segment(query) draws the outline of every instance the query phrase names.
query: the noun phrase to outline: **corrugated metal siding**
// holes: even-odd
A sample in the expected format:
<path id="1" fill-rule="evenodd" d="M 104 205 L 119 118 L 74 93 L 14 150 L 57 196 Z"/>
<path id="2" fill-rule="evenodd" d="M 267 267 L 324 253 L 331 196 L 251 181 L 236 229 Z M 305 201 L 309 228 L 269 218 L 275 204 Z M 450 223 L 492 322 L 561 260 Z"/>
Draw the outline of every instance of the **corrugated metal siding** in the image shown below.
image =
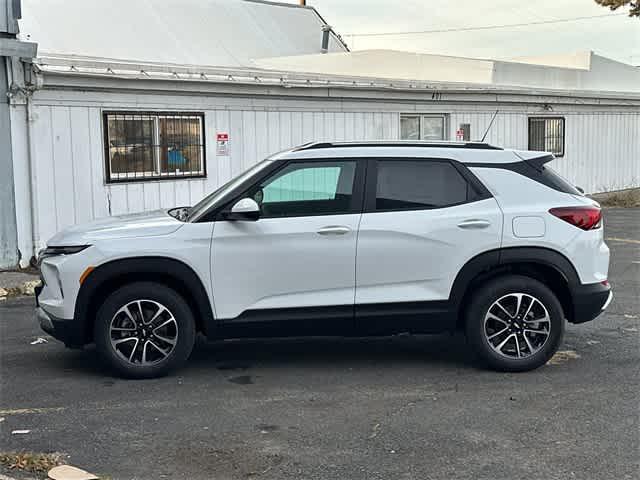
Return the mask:
<path id="1" fill-rule="evenodd" d="M 316 101 L 280 102 L 274 98 L 271 110 L 263 99 L 246 101 L 251 107 L 228 107 L 235 100 L 227 99 L 225 109 L 212 108 L 213 99 L 196 99 L 205 115 L 207 168 L 207 179 L 171 180 L 105 185 L 103 139 L 100 103 L 94 101 L 86 105 L 70 102 L 71 106 L 54 103 L 35 105 L 32 138 L 34 143 L 36 248 L 41 248 L 49 237 L 64 227 L 103 216 L 193 204 L 205 195 L 258 161 L 275 152 L 310 141 L 328 140 L 397 139 L 399 135 L 399 113 L 411 111 L 449 113 L 450 138 L 455 138 L 455 131 L 460 123 L 471 123 L 471 138 L 480 139 L 493 117 L 492 107 L 481 111 L 458 105 L 395 105 L 374 102 L 327 104 Z M 640 113 L 597 113 L 553 112 L 566 117 L 566 156 L 553 162 L 554 167 L 562 174 L 589 192 L 594 192 L 640 185 Z M 504 111 L 498 115 L 487 137 L 488 142 L 512 148 L 527 149 L 527 119 L 531 112 Z M 149 109 L 195 109 L 185 98 L 154 96 L 154 101 L 165 97 L 165 103 L 138 106 Z M 216 156 L 216 132 L 230 132 L 230 156 Z M 129 108 L 134 103 L 118 102 L 116 96 L 109 96 L 111 101 L 101 104 L 110 109 Z"/>
<path id="2" fill-rule="evenodd" d="M 71 106 L 34 106 L 33 138 L 36 143 L 36 206 L 35 211 L 38 227 L 38 248 L 43 248 L 45 241 L 62 228 L 104 216 L 194 204 L 208 193 L 270 154 L 310 141 L 339 139 L 395 139 L 398 134 L 398 114 L 386 112 L 328 112 L 225 110 L 209 110 L 205 112 L 207 167 L 207 179 L 171 180 L 109 185 L 105 183 L 103 139 L 100 108 Z M 230 132 L 230 155 L 224 157 L 216 155 L 216 132 Z"/>
<path id="3" fill-rule="evenodd" d="M 558 111 L 552 115 L 565 117 L 565 155 L 552 162 L 551 166 L 560 174 L 589 193 L 617 190 L 640 186 L 640 113 L 619 112 L 615 113 L 579 113 Z M 486 138 L 487 142 L 507 148 L 528 149 L 528 118 L 533 114 L 525 113 L 499 112 Z M 470 123 L 472 130 L 471 138 L 475 140 L 480 139 L 490 123 L 493 113 L 469 112 L 451 113 L 450 120 L 451 138 L 455 138 L 455 131 L 460 123 Z"/>

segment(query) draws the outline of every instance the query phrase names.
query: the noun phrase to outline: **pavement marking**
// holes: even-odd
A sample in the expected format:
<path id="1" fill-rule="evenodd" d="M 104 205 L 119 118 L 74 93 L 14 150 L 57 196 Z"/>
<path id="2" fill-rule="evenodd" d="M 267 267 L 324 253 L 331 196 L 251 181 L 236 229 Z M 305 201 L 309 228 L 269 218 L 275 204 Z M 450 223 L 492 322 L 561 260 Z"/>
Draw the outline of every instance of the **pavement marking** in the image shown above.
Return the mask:
<path id="1" fill-rule="evenodd" d="M 50 408 L 30 408 L 14 409 L 0 410 L 0 415 L 12 415 L 35 414 L 50 413 L 63 411 L 66 408 L 62 407 L 52 407 Z"/>
<path id="2" fill-rule="evenodd" d="M 625 243 L 640 244 L 640 240 L 623 238 L 615 237 L 608 237 L 604 240 L 609 241 L 620 242 Z"/>

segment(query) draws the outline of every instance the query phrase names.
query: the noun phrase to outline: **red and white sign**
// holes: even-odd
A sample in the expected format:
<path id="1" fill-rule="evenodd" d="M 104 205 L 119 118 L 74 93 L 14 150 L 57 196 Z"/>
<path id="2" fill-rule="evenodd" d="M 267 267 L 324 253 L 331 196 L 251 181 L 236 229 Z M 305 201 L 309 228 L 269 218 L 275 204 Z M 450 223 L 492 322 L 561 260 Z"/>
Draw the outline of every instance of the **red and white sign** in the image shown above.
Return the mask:
<path id="1" fill-rule="evenodd" d="M 456 132 L 456 140 L 458 141 L 462 141 L 464 138 L 464 132 L 462 129 L 458 129 Z"/>
<path id="2" fill-rule="evenodd" d="M 216 154 L 219 156 L 229 156 L 229 134 L 226 132 L 219 132 L 216 137 L 217 141 Z"/>

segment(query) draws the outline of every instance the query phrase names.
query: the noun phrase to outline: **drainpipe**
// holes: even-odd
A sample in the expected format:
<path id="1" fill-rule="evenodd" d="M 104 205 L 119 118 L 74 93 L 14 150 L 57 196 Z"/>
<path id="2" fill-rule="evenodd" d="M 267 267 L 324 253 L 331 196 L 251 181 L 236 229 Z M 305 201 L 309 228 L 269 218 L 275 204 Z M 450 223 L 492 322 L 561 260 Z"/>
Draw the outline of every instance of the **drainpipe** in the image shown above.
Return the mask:
<path id="1" fill-rule="evenodd" d="M 39 221 L 37 213 L 37 201 L 38 203 L 36 184 L 37 186 L 37 172 L 34 163 L 36 157 L 35 148 L 33 144 L 32 125 L 34 121 L 32 106 L 32 100 L 33 90 L 29 89 L 25 92 L 26 100 L 26 115 L 27 119 L 26 134 L 28 145 L 28 150 L 27 150 L 30 181 L 29 189 L 31 209 L 32 250 L 31 255 L 35 258 L 38 252 L 40 240 L 39 233 Z M 30 64 L 26 64 L 25 68 L 32 68 Z"/>
<path id="2" fill-rule="evenodd" d="M 323 36 L 322 34 L 322 40 L 321 53 L 325 54 L 328 52 L 330 33 L 332 31 L 332 27 L 326 24 L 322 27 Z"/>

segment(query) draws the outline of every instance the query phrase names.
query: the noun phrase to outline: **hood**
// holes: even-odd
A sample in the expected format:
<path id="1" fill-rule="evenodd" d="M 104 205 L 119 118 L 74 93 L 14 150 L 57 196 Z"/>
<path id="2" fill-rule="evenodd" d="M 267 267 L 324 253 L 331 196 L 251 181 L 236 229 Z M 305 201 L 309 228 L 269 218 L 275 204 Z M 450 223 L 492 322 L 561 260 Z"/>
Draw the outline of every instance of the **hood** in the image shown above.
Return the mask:
<path id="1" fill-rule="evenodd" d="M 181 227 L 183 223 L 169 215 L 165 209 L 156 211 L 130 214 L 103 218 L 66 228 L 55 235 L 49 241 L 47 246 L 68 246 L 89 244 L 98 240 L 166 235 L 172 233 Z"/>

